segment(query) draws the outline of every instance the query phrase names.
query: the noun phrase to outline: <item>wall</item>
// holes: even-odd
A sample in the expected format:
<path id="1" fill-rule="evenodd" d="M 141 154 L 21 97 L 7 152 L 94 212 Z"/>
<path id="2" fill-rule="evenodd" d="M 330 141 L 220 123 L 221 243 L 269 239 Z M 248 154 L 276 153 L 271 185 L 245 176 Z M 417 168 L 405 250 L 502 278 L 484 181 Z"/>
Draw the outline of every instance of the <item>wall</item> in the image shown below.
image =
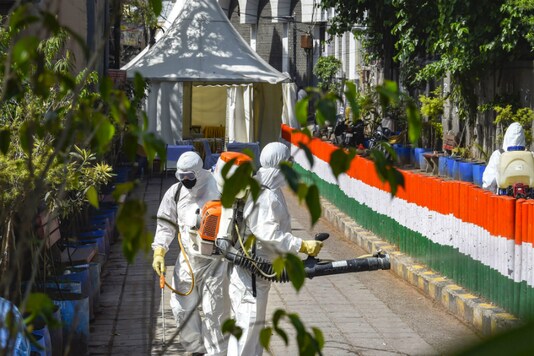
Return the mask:
<path id="1" fill-rule="evenodd" d="M 391 197 L 388 186 L 379 180 L 372 162 L 359 156 L 353 160 L 348 171 L 336 180 L 332 174 L 328 163 L 335 146 L 316 139 L 311 140 L 301 134 L 292 134 L 290 129 L 283 127 L 283 137 L 292 143 L 292 153 L 295 158 L 295 168 L 309 181 L 318 185 L 321 195 L 363 227 L 398 247 L 400 251 L 413 257 L 456 283 L 494 303 L 523 319 L 534 319 L 534 202 L 494 195 L 469 183 L 436 178 L 409 171 L 402 171 L 406 186 L 400 189 L 396 197 Z M 306 143 L 314 156 L 315 161 L 312 169 L 303 152 L 297 149 L 299 142 Z"/>

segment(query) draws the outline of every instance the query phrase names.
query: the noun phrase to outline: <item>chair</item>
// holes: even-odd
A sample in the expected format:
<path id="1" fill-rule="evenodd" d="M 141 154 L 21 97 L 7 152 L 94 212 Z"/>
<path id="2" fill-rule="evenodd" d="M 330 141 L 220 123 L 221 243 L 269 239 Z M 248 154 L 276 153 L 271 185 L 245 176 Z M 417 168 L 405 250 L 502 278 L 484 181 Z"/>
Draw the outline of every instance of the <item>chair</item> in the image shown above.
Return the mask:
<path id="1" fill-rule="evenodd" d="M 177 161 L 182 154 L 189 151 L 194 151 L 194 147 L 191 145 L 169 145 L 169 143 L 166 147 L 166 160 L 164 168 L 165 176 L 169 170 L 176 170 L 176 165 Z"/>
<path id="2" fill-rule="evenodd" d="M 220 154 L 216 153 L 212 153 L 209 141 L 207 139 L 203 139 L 202 142 L 205 155 L 203 168 L 206 169 L 211 170 L 216 164 L 220 156 Z"/>
<path id="3" fill-rule="evenodd" d="M 259 162 L 260 154 L 259 142 L 237 142 L 233 141 L 235 142 L 228 142 L 226 146 L 227 151 L 239 152 L 243 152 L 245 149 L 249 149 L 253 153 L 254 157 L 254 161 L 255 167 L 257 170 L 260 166 Z"/>

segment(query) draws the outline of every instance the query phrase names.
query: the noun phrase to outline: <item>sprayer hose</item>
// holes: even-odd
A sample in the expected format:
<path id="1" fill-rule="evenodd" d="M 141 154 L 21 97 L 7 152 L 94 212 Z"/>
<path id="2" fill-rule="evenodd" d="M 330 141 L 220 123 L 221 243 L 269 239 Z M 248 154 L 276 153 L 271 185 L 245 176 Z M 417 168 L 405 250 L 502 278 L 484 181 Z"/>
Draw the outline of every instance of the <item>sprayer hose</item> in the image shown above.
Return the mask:
<path id="1" fill-rule="evenodd" d="M 191 277 L 192 281 L 191 282 L 190 289 L 185 293 L 180 292 L 175 289 L 165 280 L 165 286 L 167 286 L 172 292 L 181 296 L 187 296 L 191 294 L 193 290 L 195 284 L 195 280 L 193 270 L 188 257 L 183 246 L 181 235 L 182 234 L 178 233 L 178 240 L 180 247 L 181 251 L 183 255 L 187 265 L 190 272 Z"/>

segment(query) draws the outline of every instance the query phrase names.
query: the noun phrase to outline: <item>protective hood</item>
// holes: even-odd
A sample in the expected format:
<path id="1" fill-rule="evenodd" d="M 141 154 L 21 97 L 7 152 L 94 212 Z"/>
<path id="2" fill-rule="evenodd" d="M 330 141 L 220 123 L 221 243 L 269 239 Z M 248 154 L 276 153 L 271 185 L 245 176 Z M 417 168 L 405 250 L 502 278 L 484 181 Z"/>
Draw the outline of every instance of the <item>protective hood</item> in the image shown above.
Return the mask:
<path id="1" fill-rule="evenodd" d="M 260 155 L 260 161 L 261 167 L 258 171 L 256 178 L 260 184 L 270 189 L 276 189 L 283 186 L 285 183 L 285 179 L 280 169 L 278 168 L 281 162 L 289 160 L 290 156 L 290 150 L 283 144 L 278 142 L 274 142 L 266 145 L 263 149 Z"/>
<path id="2" fill-rule="evenodd" d="M 201 157 L 195 152 L 186 152 L 181 155 L 177 162 L 177 166 L 176 177 L 178 180 L 178 174 L 188 172 L 194 172 L 197 180 L 195 186 L 188 190 L 193 197 L 199 196 L 202 191 L 210 181 L 211 174 L 207 171 L 203 169 L 203 163 Z"/>
<path id="3" fill-rule="evenodd" d="M 287 146 L 279 142 L 273 142 L 266 145 L 263 149 L 260 155 L 260 163 L 262 167 L 269 168 L 278 168 L 279 164 L 283 161 L 288 161 L 290 157 L 290 152 Z"/>
<path id="4" fill-rule="evenodd" d="M 509 147 L 518 146 L 526 147 L 526 143 L 524 131 L 522 127 L 519 123 L 515 122 L 508 127 L 504 136 L 503 143 L 502 147 L 504 151 L 507 151 Z"/>

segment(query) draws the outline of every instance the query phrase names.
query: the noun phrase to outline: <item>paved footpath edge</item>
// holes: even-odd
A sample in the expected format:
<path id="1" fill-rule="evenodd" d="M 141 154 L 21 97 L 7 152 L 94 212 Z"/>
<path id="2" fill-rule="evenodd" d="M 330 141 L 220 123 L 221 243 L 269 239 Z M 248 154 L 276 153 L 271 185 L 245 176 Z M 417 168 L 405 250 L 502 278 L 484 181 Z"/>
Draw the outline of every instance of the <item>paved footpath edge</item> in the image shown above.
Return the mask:
<path id="1" fill-rule="evenodd" d="M 416 287 L 428 297 L 435 301 L 440 303 L 451 313 L 472 326 L 483 335 L 493 335 L 505 330 L 519 326 L 521 322 L 518 318 L 484 299 L 469 292 L 450 279 L 442 276 L 438 273 L 419 263 L 409 256 L 399 251 L 397 247 L 384 241 L 369 231 L 363 228 L 347 215 L 326 199 L 321 198 L 323 216 L 343 232 L 345 236 L 368 252 L 373 253 L 380 249 L 390 255 L 391 267 L 392 271 L 398 276 Z"/>

